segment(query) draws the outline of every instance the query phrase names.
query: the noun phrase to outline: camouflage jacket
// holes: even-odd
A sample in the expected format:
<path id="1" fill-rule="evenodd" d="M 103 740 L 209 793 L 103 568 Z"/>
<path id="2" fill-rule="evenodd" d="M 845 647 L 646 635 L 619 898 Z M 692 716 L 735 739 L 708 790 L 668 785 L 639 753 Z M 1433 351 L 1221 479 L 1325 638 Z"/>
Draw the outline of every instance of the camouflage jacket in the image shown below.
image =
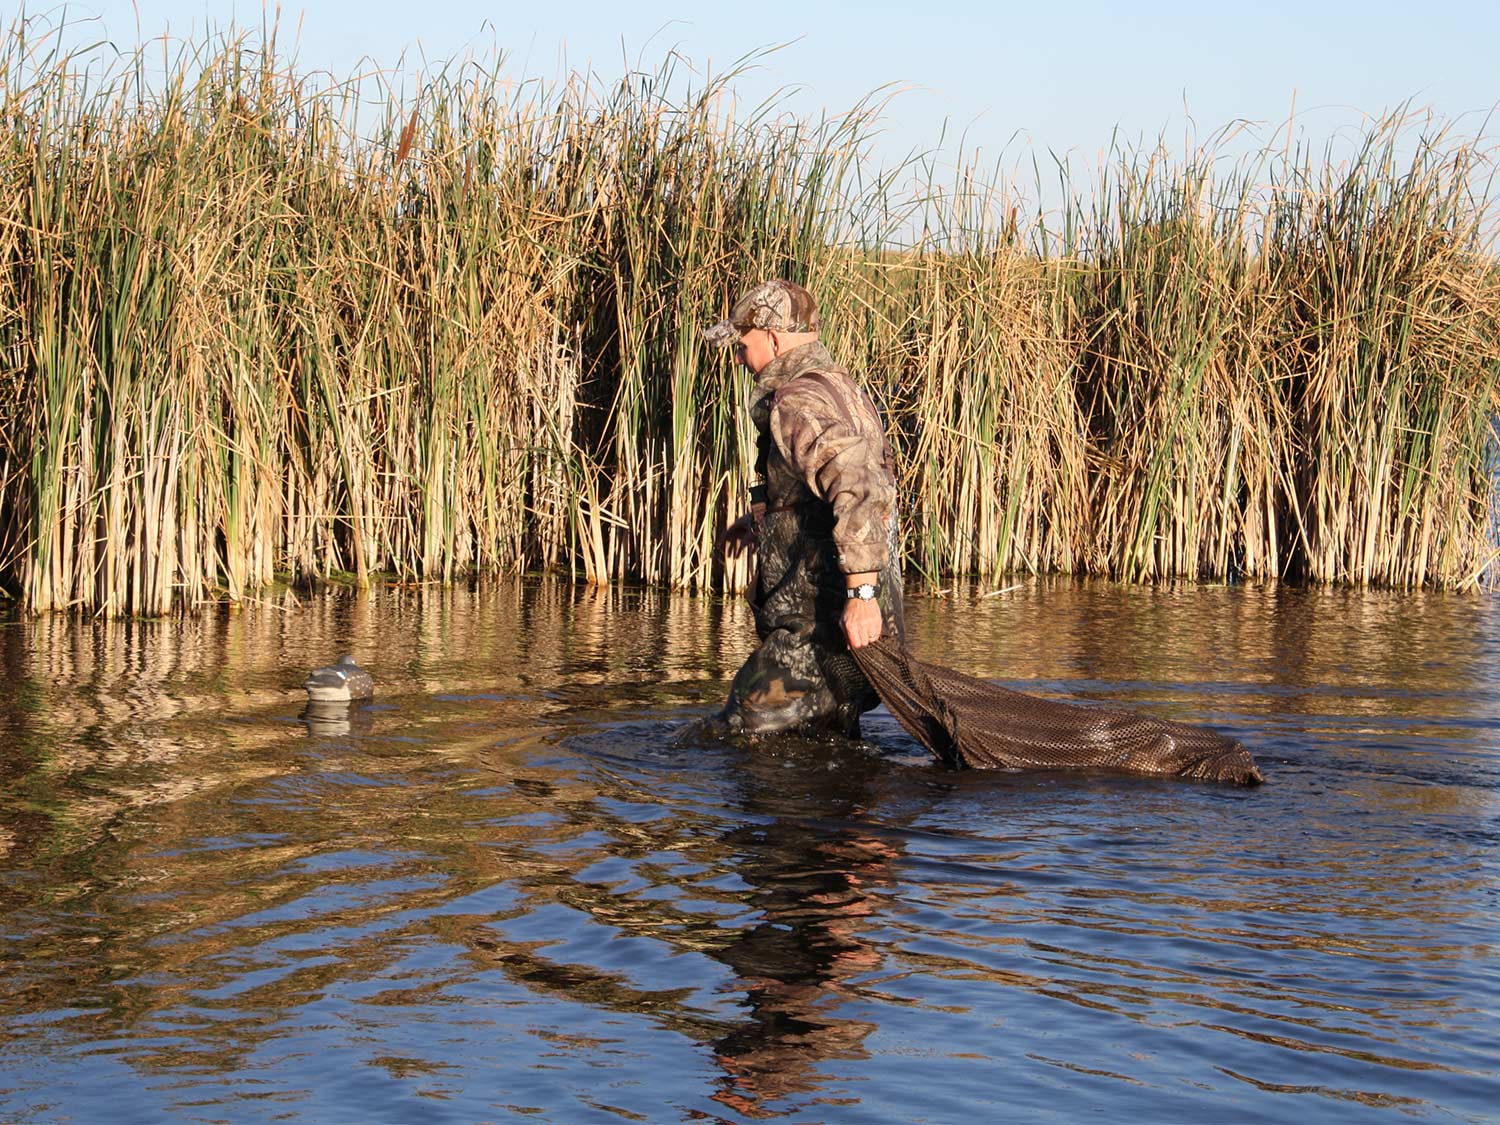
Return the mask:
<path id="1" fill-rule="evenodd" d="M 818 500 L 831 507 L 831 531 L 838 567 L 844 573 L 884 571 L 890 561 L 896 497 L 893 457 L 880 416 L 869 396 L 831 356 L 820 342 L 810 342 L 772 360 L 758 375 L 751 401 L 751 415 L 760 437 L 757 469 L 766 484 L 768 510 L 783 510 Z"/>

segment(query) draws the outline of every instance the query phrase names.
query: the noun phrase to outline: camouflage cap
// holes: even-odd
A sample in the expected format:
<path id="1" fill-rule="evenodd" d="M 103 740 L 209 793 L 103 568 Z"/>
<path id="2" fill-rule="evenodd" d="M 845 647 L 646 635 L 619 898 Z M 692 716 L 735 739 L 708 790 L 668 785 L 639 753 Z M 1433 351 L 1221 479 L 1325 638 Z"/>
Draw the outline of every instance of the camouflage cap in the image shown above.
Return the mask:
<path id="1" fill-rule="evenodd" d="M 738 342 L 743 331 L 765 329 L 800 333 L 817 331 L 819 322 L 816 305 L 810 293 L 799 285 L 782 278 L 756 284 L 735 303 L 728 316 L 705 330 L 704 337 L 711 344 L 727 346 Z"/>

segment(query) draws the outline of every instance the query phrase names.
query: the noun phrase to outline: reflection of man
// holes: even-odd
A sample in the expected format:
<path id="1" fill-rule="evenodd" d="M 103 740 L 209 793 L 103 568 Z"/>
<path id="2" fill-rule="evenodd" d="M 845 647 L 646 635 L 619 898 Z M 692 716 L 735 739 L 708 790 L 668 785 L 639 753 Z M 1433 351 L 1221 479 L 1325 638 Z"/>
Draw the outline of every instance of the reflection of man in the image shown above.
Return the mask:
<path id="1" fill-rule="evenodd" d="M 716 1061 L 725 1073 L 714 1099 L 749 1117 L 772 1116 L 770 1104 L 817 1091 L 829 1081 L 822 1065 L 831 1060 L 868 1058 L 864 1042 L 877 1025 L 850 1017 L 843 1004 L 850 998 L 850 979 L 878 970 L 882 953 L 863 935 L 869 918 L 881 908 L 880 889 L 894 885 L 892 865 L 899 848 L 856 828 L 869 799 L 870 762 L 845 760 L 830 772 L 825 754 L 820 750 L 746 763 L 746 810 L 766 820 L 736 828 L 724 838 L 738 858 L 733 870 L 750 886 L 746 899 L 760 917 L 713 956 L 730 966 L 743 983 L 749 1018 L 713 1042 Z"/>
<path id="2" fill-rule="evenodd" d="M 749 412 L 757 434 L 756 480 L 750 509 L 725 534 L 730 551 L 756 545 L 758 572 L 751 594 L 761 644 L 738 672 L 720 719 L 732 730 L 763 734 L 790 729 L 832 729 L 856 736 L 861 713 L 879 702 L 848 651 L 888 635 L 903 637 L 902 586 L 896 538 L 894 462 L 879 413 L 867 394 L 818 341 L 818 314 L 811 294 L 791 281 L 773 280 L 753 286 L 705 336 L 714 344 L 734 345 L 736 358 L 757 377 Z"/>

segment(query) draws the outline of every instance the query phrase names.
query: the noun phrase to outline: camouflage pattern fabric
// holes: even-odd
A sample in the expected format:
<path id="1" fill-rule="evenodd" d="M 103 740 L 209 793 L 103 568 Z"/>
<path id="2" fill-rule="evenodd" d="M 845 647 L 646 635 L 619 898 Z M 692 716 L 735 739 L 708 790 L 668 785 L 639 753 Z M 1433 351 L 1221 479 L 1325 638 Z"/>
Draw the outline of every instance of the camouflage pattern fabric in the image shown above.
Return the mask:
<path id="1" fill-rule="evenodd" d="M 759 432 L 763 423 L 771 439 L 763 472 L 772 508 L 778 504 L 817 498 L 831 506 L 837 565 L 844 574 L 884 570 L 889 560 L 888 537 L 895 515 L 896 496 L 893 453 L 886 439 L 881 418 L 870 397 L 845 370 L 836 365 L 823 346 L 814 341 L 777 358 L 760 373 L 751 414 Z"/>
<path id="2" fill-rule="evenodd" d="M 892 454 L 875 405 L 820 344 L 813 341 L 776 358 L 759 373 L 750 413 L 758 435 L 758 469 L 765 479 L 767 503 L 758 538 L 756 579 L 750 594 L 761 644 L 737 674 L 721 719 L 731 730 L 753 733 L 832 730 L 857 736 L 860 714 L 877 706 L 880 700 L 850 654 L 840 623 L 846 603 L 846 573 L 876 572 L 884 635 L 898 642 L 905 638 Z"/>
<path id="3" fill-rule="evenodd" d="M 704 331 L 704 337 L 712 344 L 725 346 L 737 343 L 743 331 L 757 329 L 775 330 L 798 333 L 818 331 L 819 320 L 815 302 L 806 289 L 790 281 L 776 279 L 758 284 L 745 293 L 734 305 L 728 317 Z"/>

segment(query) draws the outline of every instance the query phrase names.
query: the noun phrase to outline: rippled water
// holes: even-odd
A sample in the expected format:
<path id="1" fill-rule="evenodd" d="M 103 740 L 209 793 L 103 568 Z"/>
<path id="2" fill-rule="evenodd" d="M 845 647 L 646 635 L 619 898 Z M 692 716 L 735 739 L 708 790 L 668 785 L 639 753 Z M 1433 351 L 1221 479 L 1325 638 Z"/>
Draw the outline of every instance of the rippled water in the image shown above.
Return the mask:
<path id="1" fill-rule="evenodd" d="M 1494 950 L 1500 874 L 1500 612 L 1489 598 L 1234 588 L 1135 589 L 1098 584 L 1034 583 L 1000 595 L 914 600 L 909 619 L 918 654 L 1026 690 L 1122 703 L 1223 727 L 1247 742 L 1271 780 L 1256 791 L 1114 777 L 941 772 L 879 711 L 863 745 L 672 746 L 672 726 L 716 706 L 751 641 L 749 616 L 738 602 L 530 581 L 469 591 L 391 590 L 190 620 L 89 625 L 50 620 L 1 626 L 0 753 L 1 1115 L 5 1121 L 235 1121 L 741 1120 L 783 1116 L 800 1121 L 1348 1120 L 1382 1116 L 1494 1121 L 1500 1097 L 1500 979 Z M 304 670 L 350 650 L 377 675 L 377 704 L 342 721 L 299 720 Z"/>

